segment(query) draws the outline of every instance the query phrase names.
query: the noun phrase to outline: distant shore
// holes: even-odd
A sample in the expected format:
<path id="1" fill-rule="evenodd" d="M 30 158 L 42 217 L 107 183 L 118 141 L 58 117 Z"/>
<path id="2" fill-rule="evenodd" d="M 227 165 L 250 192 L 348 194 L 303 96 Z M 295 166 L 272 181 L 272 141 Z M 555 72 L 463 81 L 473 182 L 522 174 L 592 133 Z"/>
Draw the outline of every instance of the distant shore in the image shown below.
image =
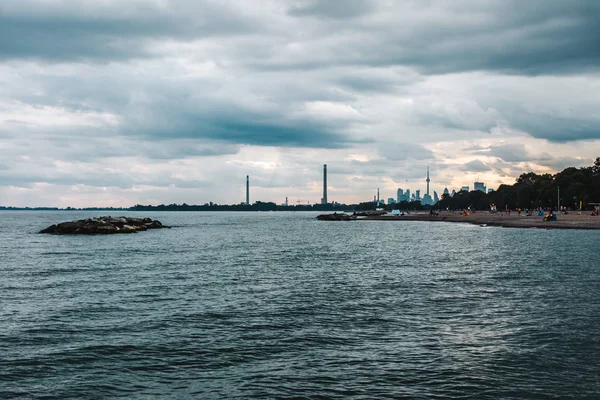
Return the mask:
<path id="1" fill-rule="evenodd" d="M 518 228 L 566 229 L 600 229 L 600 216 L 591 216 L 589 212 L 582 212 L 581 216 L 576 212 L 565 215 L 558 213 L 556 221 L 544 221 L 542 216 L 522 216 L 515 212 L 511 213 L 491 213 L 482 211 L 473 213 L 467 216 L 460 215 L 460 212 L 441 212 L 437 215 L 431 216 L 427 213 L 412 213 L 401 216 L 388 215 L 360 217 L 356 220 L 371 221 L 418 221 L 441 222 L 455 222 L 491 226 Z"/>

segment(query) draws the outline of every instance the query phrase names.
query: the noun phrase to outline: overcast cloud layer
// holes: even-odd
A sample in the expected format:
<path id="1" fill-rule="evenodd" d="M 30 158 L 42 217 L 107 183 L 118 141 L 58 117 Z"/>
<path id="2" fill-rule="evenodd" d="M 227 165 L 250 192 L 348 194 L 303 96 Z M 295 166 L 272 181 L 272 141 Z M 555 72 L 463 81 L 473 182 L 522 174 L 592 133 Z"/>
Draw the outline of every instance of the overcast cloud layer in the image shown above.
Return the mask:
<path id="1" fill-rule="evenodd" d="M 251 175 L 251 201 L 319 202 L 322 164 L 328 163 L 331 200 L 342 202 L 367 201 L 379 187 L 383 197 L 394 197 L 397 187 L 425 190 L 425 170 L 430 165 L 433 190 L 455 189 L 479 179 L 491 187 L 513 182 L 521 172 L 553 172 L 568 166 L 590 165 L 599 152 L 600 136 L 600 2 L 595 0 L 398 1 L 352 0 L 336 1 L 200 0 L 3 0 L 0 4 L 0 205 L 31 206 L 127 206 L 139 203 L 238 203 L 244 199 L 245 175 Z"/>

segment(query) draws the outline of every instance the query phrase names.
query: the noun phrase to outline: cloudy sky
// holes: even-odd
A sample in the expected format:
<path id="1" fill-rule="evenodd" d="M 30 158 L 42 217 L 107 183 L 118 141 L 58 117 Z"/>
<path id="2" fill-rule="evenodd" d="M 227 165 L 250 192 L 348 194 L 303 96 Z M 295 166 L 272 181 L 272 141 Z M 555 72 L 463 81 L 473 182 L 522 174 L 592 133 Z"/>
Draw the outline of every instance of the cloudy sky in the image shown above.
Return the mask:
<path id="1" fill-rule="evenodd" d="M 352 202 L 370 200 L 379 187 L 384 198 L 394 196 L 398 187 L 424 190 L 426 167 L 430 165 L 433 191 L 470 185 L 478 178 L 491 187 L 512 182 L 522 171 L 555 172 L 567 166 L 589 166 L 600 151 L 600 0 L 505 0 L 399 1 L 389 0 L 1 0 L 0 5 L 0 204 L 19 206 L 121 206 L 168 203 L 238 203 L 244 200 L 245 175 L 251 175 L 251 201 L 320 201 L 322 164 L 329 164 L 329 200 Z"/>

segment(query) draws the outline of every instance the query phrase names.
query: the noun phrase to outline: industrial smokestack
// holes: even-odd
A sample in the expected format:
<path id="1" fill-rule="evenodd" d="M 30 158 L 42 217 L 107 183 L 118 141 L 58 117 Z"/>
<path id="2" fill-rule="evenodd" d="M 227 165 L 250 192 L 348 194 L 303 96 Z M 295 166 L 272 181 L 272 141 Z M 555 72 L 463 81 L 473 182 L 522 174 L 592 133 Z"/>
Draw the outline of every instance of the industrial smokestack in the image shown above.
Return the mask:
<path id="1" fill-rule="evenodd" d="M 249 198 L 249 177 L 247 174 L 246 179 L 246 205 L 250 205 Z"/>
<path id="2" fill-rule="evenodd" d="M 327 195 L 327 166 L 328 165 L 324 164 L 323 169 L 323 193 L 322 204 L 328 204 Z"/>

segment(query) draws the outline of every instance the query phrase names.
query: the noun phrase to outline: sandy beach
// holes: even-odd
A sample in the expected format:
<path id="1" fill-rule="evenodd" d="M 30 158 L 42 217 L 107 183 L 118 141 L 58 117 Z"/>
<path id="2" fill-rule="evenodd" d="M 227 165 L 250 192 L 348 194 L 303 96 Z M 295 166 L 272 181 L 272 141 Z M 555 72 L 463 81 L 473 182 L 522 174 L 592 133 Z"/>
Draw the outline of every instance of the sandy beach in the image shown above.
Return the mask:
<path id="1" fill-rule="evenodd" d="M 389 215 L 360 217 L 356 220 L 370 221 L 375 220 L 404 221 L 458 222 L 481 225 L 520 228 L 564 229 L 600 229 L 600 216 L 593 216 L 588 212 L 582 212 L 582 216 L 576 213 L 564 215 L 560 214 L 557 215 L 557 221 L 543 221 L 543 217 L 536 216 L 522 216 L 514 212 L 510 214 L 502 213 L 477 212 L 467 216 L 463 216 L 458 212 L 441 212 L 436 216 L 431 216 L 427 213 L 418 213 L 414 212 L 403 216 L 395 216 Z"/>

